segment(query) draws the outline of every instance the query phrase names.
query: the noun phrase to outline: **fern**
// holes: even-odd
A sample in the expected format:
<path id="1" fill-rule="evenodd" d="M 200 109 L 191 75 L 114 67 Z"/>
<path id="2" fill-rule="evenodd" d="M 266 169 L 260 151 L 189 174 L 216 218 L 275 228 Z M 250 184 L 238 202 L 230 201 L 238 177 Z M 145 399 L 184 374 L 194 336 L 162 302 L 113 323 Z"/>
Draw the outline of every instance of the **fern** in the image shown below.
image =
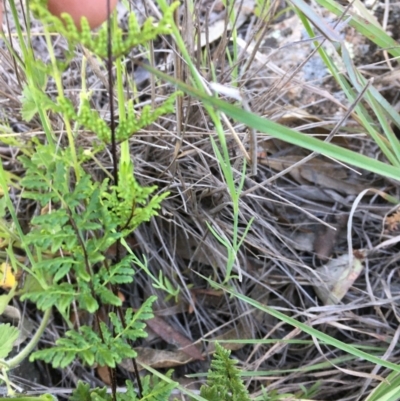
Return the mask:
<path id="1" fill-rule="evenodd" d="M 157 214 L 161 202 L 169 193 L 151 196 L 157 187 L 141 187 L 136 181 L 131 171 L 122 171 L 126 179 L 120 181 L 119 187 L 109 186 L 107 179 L 97 182 L 81 168 L 79 171 L 80 177 L 78 181 L 71 167 L 71 158 L 69 150 L 60 151 L 56 154 L 50 145 L 37 145 L 35 154 L 30 158 L 23 156 L 21 160 L 27 172 L 21 183 L 25 188 L 24 197 L 38 201 L 49 210 L 32 219 L 32 228 L 26 237 L 26 245 L 35 247 L 38 251 L 38 261 L 34 267 L 34 272 L 45 285 L 23 295 L 35 303 L 43 310 L 55 305 L 64 316 L 73 300 L 78 301 L 81 308 L 93 313 L 100 305 L 93 295 L 94 292 L 103 304 L 121 306 L 121 301 L 108 286 L 133 282 L 132 256 L 127 256 L 116 264 L 105 263 L 105 252 L 120 239 L 127 236 L 142 223 Z M 68 275 L 72 275 L 73 281 L 67 284 L 61 281 Z M 118 231 L 119 226 L 124 229 Z"/>
<path id="2" fill-rule="evenodd" d="M 16 327 L 12 326 L 8 323 L 7 324 L 1 323 L 0 326 L 0 340 L 1 338 L 0 347 L 0 370 L 2 367 L 2 360 L 10 354 L 12 350 L 14 341 L 16 341 L 19 335 L 19 331 Z"/>
<path id="3" fill-rule="evenodd" d="M 75 47 L 78 43 L 82 44 L 93 52 L 98 56 L 103 58 L 107 58 L 107 26 L 101 27 L 97 34 L 93 34 L 86 18 L 82 17 L 80 30 L 78 29 L 70 15 L 64 13 L 61 19 L 51 14 L 47 8 L 47 0 L 35 0 L 31 2 L 30 7 L 34 14 L 53 31 L 58 32 L 67 39 L 69 48 L 68 54 L 71 55 L 71 49 Z M 112 30 L 113 44 L 113 57 L 120 57 L 127 54 L 131 49 L 140 45 L 144 45 L 162 35 L 166 35 L 172 33 L 171 26 L 174 12 L 179 5 L 177 1 L 162 10 L 163 17 L 156 23 L 150 17 L 140 26 L 134 13 L 130 13 L 128 21 L 128 31 L 124 33 L 120 27 Z M 69 64 L 64 62 L 60 66 Z"/>
<path id="4" fill-rule="evenodd" d="M 104 322 L 100 322 L 100 328 L 99 333 L 94 332 L 92 328 L 88 326 L 84 326 L 80 327 L 79 331 L 73 330 L 67 331 L 64 338 L 60 338 L 52 348 L 37 351 L 32 354 L 30 358 L 31 361 L 40 358 L 56 367 L 65 368 L 77 357 L 90 366 L 96 364 L 113 368 L 125 358 L 134 358 L 138 355 L 127 342 L 127 339 L 134 341 L 141 337 L 146 337 L 147 333 L 144 331 L 145 325 L 143 321 L 153 317 L 151 306 L 157 297 L 153 296 L 144 302 L 139 310 L 135 313 L 129 308 L 125 313 L 124 320 L 127 327 L 123 327 L 115 314 L 111 312 L 110 317 L 115 329 L 110 330 Z"/>
<path id="5" fill-rule="evenodd" d="M 97 388 L 91 389 L 88 383 L 78 382 L 77 388 L 74 391 L 70 398 L 69 396 L 69 401 L 91 401 L 95 400 L 100 401 L 111 401 L 112 399 L 111 395 L 107 393 L 107 388 Z"/>
<path id="6" fill-rule="evenodd" d="M 116 139 L 119 141 L 123 141 L 128 139 L 135 133 L 156 121 L 160 116 L 174 112 L 175 108 L 176 97 L 182 93 L 180 92 L 176 92 L 169 96 L 166 101 L 153 110 L 149 105 L 144 107 L 138 117 L 136 115 L 132 100 L 129 100 L 126 106 L 126 112 L 127 114 L 126 119 L 119 124 L 116 130 Z"/>
<path id="7" fill-rule="evenodd" d="M 243 381 L 240 377 L 240 370 L 234 365 L 238 362 L 229 358 L 231 352 L 216 343 L 216 352 L 211 363 L 211 369 L 208 371 L 207 384 L 202 386 L 200 391 L 200 395 L 209 401 L 251 401 L 247 390 L 244 385 Z"/>
<path id="8" fill-rule="evenodd" d="M 142 398 L 139 398 L 135 389 L 130 381 L 126 381 L 126 392 L 122 393 L 117 393 L 116 397 L 117 401 L 135 401 L 139 400 L 154 401 L 167 401 L 170 397 L 172 391 L 175 387 L 175 383 L 168 383 L 155 376 L 151 377 L 148 375 L 142 378 L 142 385 L 143 389 Z M 100 388 L 90 389 L 90 385 L 80 382 L 79 382 L 77 387 L 69 399 L 69 401 L 112 401 L 112 396 L 107 393 L 107 388 Z M 166 376 L 170 379 L 172 372 L 170 370 Z"/>
<path id="9" fill-rule="evenodd" d="M 174 112 L 176 97 L 182 92 L 175 92 L 169 96 L 166 100 L 155 109 L 148 105 L 144 107 L 140 113 L 135 112 L 132 99 L 128 101 L 125 106 L 126 116 L 119 124 L 116 129 L 116 141 L 122 142 L 130 138 L 139 131 L 153 123 L 161 116 L 170 113 Z M 76 112 L 72 102 L 67 98 L 62 96 L 58 96 L 57 105 L 48 101 L 46 107 L 54 110 L 59 110 L 70 119 L 75 120 L 87 130 L 94 132 L 105 144 L 111 143 L 111 131 L 107 123 L 103 120 L 98 112 L 90 107 L 89 94 L 85 92 L 81 92 L 81 102 L 79 112 Z"/>
<path id="10" fill-rule="evenodd" d="M 69 44 L 62 61 L 55 60 L 47 65 L 27 51 L 25 73 L 34 75 L 23 88 L 22 116 L 28 122 L 38 115 L 46 133 L 46 142 L 42 143 L 34 137 L 19 158 L 26 173 L 20 182 L 23 197 L 37 203 L 38 211 L 30 222 L 29 231 L 18 239 L 29 258 L 29 266 L 16 260 L 16 265 L 29 272 L 26 284 L 19 293 L 22 298 L 34 302 L 37 308 L 44 310 L 47 322 L 55 306 L 71 328 L 70 313 L 73 304 L 76 309 L 96 314 L 99 321 L 99 306 L 109 306 L 104 310 L 112 310 L 118 307 L 118 314 L 108 312 L 107 323 L 100 321 L 96 328 L 85 325 L 62 334 L 53 347 L 37 351 L 31 355 L 31 360 L 40 358 L 56 367 L 65 368 L 77 358 L 89 366 L 100 365 L 115 368 L 123 359 L 137 357 L 131 343 L 145 336 L 145 321 L 153 317 L 151 306 L 156 297 L 150 297 L 136 313 L 131 308 L 124 311 L 117 290 L 117 286 L 131 283 L 135 272 L 134 265 L 139 265 L 137 256 L 132 253 L 113 261 L 109 255 L 108 248 L 117 246 L 141 224 L 157 214 L 168 192 L 156 193 L 157 186 L 143 187 L 136 181 L 128 150 L 123 154 L 117 184 L 113 185 L 106 179 L 96 180 L 87 167 L 88 158 L 111 142 L 111 129 L 96 110 L 91 108 L 90 95 L 83 84 L 78 108 L 63 94 L 61 74 L 69 65 L 78 44 L 83 45 L 97 56 L 103 58 L 107 56 L 107 27 L 100 28 L 96 33 L 91 32 L 87 21 L 83 17 L 79 31 L 70 16 L 55 17 L 47 10 L 47 0 L 30 0 L 29 6 L 45 25 L 45 35 L 55 31 L 64 36 Z M 146 44 L 160 35 L 170 33 L 177 2 L 163 9 L 163 16 L 156 25 L 150 18 L 141 27 L 134 14 L 130 14 L 127 33 L 112 23 L 113 57 L 118 58 L 129 53 L 133 47 Z M 137 111 L 132 101 L 123 102 L 117 108 L 121 114 L 115 130 L 116 140 L 124 143 L 140 130 L 153 123 L 161 116 L 174 111 L 177 91 L 156 107 L 146 106 Z M 67 128 L 68 146 L 63 148 L 61 140 L 56 147 L 56 137 L 46 116 L 48 112 L 61 115 L 67 127 L 84 128 L 96 134 L 98 139 L 94 144 L 95 149 L 85 150 L 77 148 L 76 133 Z M 175 385 L 150 377 L 143 380 L 143 398 L 154 401 L 166 401 Z M 71 400 L 107 400 L 111 398 L 104 391 L 79 385 Z M 137 396 L 132 383 L 127 383 L 127 393 L 116 395 L 119 400 L 135 400 Z M 46 93 L 48 82 L 55 82 L 59 92 L 53 97 Z M 161 271 L 159 285 L 168 292 L 172 292 L 172 285 L 163 279 Z"/>
<path id="11" fill-rule="evenodd" d="M 157 401 L 164 401 L 169 400 L 173 389 L 177 386 L 175 382 L 169 383 L 160 379 L 156 376 L 145 376 L 142 382 L 143 389 L 142 400 Z M 132 394 L 133 388 L 131 384 L 128 387 L 128 392 L 125 394 L 120 394 L 120 398 L 116 398 L 122 401 L 130 401 L 129 395 Z M 169 371 L 166 375 L 169 379 L 171 376 L 173 371 Z"/>

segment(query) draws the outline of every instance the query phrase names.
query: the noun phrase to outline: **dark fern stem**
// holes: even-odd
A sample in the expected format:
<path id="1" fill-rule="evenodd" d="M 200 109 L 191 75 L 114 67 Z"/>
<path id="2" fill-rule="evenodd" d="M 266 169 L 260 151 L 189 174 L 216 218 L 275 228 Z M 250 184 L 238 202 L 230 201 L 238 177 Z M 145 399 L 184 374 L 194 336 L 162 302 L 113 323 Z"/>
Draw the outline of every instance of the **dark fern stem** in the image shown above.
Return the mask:
<path id="1" fill-rule="evenodd" d="M 113 95 L 113 81 L 112 68 L 113 64 L 112 47 L 112 31 L 111 26 L 112 22 L 111 17 L 111 5 L 110 0 L 107 0 L 107 13 L 108 17 L 107 26 L 107 64 L 109 87 L 110 120 L 111 140 L 111 150 L 113 166 L 113 175 L 115 188 L 118 186 L 118 170 L 117 147 L 116 132 Z M 142 398 L 143 390 L 136 361 L 133 357 L 132 362 L 138 387 L 138 394 L 140 399 Z M 117 384 L 116 375 L 116 370 L 109 368 L 109 372 L 111 379 L 113 401 L 116 401 Z M 116 245 L 116 256 L 115 254 L 116 263 L 119 263 L 121 259 L 120 250 L 120 241 L 118 238 Z M 123 327 L 125 328 L 126 324 L 123 312 L 121 307 L 118 307 L 118 314 Z M 113 289 L 114 294 L 118 294 L 118 289 L 116 285 Z M 128 340 L 129 344 L 133 347 L 131 340 Z"/>

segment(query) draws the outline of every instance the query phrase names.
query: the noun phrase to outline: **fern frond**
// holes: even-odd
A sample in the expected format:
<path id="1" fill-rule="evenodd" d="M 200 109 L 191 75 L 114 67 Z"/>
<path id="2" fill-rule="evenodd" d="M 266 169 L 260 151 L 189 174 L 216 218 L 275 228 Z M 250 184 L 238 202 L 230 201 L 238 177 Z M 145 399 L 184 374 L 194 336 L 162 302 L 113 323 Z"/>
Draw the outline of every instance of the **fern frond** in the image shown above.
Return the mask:
<path id="1" fill-rule="evenodd" d="M 85 363 L 92 366 L 96 363 L 102 366 L 108 366 L 113 368 L 125 358 L 134 358 L 138 355 L 127 342 L 127 339 L 134 341 L 141 337 L 146 337 L 147 333 L 144 330 L 146 324 L 142 321 L 153 317 L 151 306 L 157 297 L 153 296 L 144 302 L 141 308 L 135 313 L 130 309 L 126 312 L 125 317 L 126 327 L 123 327 L 115 313 L 110 313 L 110 318 L 115 327 L 112 331 L 104 322 L 100 322 L 101 335 L 94 332 L 92 328 L 88 326 L 81 326 L 79 331 L 73 330 L 66 332 L 65 337 L 57 340 L 55 345 L 51 348 L 37 351 L 31 355 L 31 360 L 40 359 L 52 364 L 54 368 L 60 367 L 63 368 L 69 365 L 75 358 L 79 358 Z"/>
<path id="2" fill-rule="evenodd" d="M 133 12 L 129 15 L 127 32 L 123 32 L 119 27 L 112 32 L 113 42 L 113 57 L 120 57 L 127 54 L 131 49 L 149 42 L 156 39 L 158 36 L 171 34 L 172 31 L 171 26 L 173 19 L 174 12 L 179 5 L 179 2 L 173 2 L 168 8 L 164 10 L 162 17 L 156 24 L 151 17 L 146 20 L 142 26 L 140 26 Z M 91 35 L 91 37 L 85 32 L 82 24 L 82 34 L 80 39 L 82 44 L 95 53 L 97 56 L 107 58 L 107 27 L 102 25 L 97 36 Z"/>
<path id="3" fill-rule="evenodd" d="M 91 389 L 89 384 L 79 381 L 77 386 L 70 397 L 69 397 L 68 401 L 111 401 L 112 399 L 111 394 L 107 394 L 107 387 L 99 388 L 95 388 Z"/>
<path id="4" fill-rule="evenodd" d="M 165 401 L 169 400 L 173 389 L 177 386 L 173 383 L 164 381 L 155 376 L 146 375 L 141 379 L 143 391 L 142 392 L 142 398 L 139 399 L 137 392 L 131 381 L 126 381 L 126 391 L 117 393 L 116 398 L 117 401 Z M 111 401 L 112 396 L 107 393 L 107 388 L 97 388 L 91 389 L 89 384 L 78 382 L 78 385 L 69 399 L 69 401 Z M 166 375 L 169 379 L 171 376 L 173 371 L 169 371 Z"/>
<path id="5" fill-rule="evenodd" d="M 73 286 L 68 283 L 62 283 L 60 284 L 55 284 L 44 289 L 31 291 L 23 294 L 21 298 L 23 300 L 29 300 L 36 303 L 38 309 L 42 310 L 46 310 L 54 306 L 57 306 L 61 313 L 65 313 L 67 309 L 74 300 L 77 294 Z"/>
<path id="6" fill-rule="evenodd" d="M 98 333 L 95 333 L 91 327 L 86 326 L 82 326 L 79 331 L 71 330 L 65 333 L 65 338 L 60 338 L 52 348 L 45 349 L 34 352 L 31 356 L 29 360 L 41 359 L 48 363 L 51 363 L 54 368 L 65 368 L 77 358 L 81 359 L 85 363 L 92 367 L 96 363 L 103 366 L 109 366 L 113 368 L 125 357 L 130 358 L 136 357 L 136 352 L 127 344 L 121 340 L 119 341 L 113 338 L 111 333 L 104 323 L 101 323 L 101 328 L 104 339 L 104 342 Z"/>
<path id="7" fill-rule="evenodd" d="M 7 324 L 1 323 L 0 326 L 0 337 L 1 341 L 0 346 L 0 369 L 1 367 L 1 359 L 3 359 L 7 357 L 11 352 L 13 347 L 13 344 L 17 339 L 19 335 L 19 331 L 16 327 L 12 326 L 8 323 Z"/>
<path id="8" fill-rule="evenodd" d="M 235 366 L 237 361 L 230 359 L 230 351 L 216 343 L 216 352 L 211 363 L 211 369 L 208 371 L 207 384 L 202 386 L 200 391 L 200 395 L 209 401 L 218 401 L 222 400 L 227 401 L 251 401 L 247 390 L 240 376 L 240 370 Z"/>
<path id="9" fill-rule="evenodd" d="M 110 319 L 114 326 L 114 329 L 117 335 L 126 338 L 130 339 L 132 341 L 142 337 L 147 337 L 147 333 L 144 331 L 145 325 L 144 321 L 150 319 L 154 317 L 151 307 L 154 302 L 157 298 L 156 296 L 151 296 L 143 303 L 139 309 L 135 312 L 130 308 L 126 309 L 124 321 L 125 321 L 125 326 L 124 328 L 118 316 L 114 313 L 110 313 Z"/>
<path id="10" fill-rule="evenodd" d="M 69 14 L 63 13 L 61 19 L 51 14 L 47 7 L 47 0 L 35 0 L 31 1 L 30 8 L 43 23 L 47 24 L 50 30 L 58 32 L 66 38 L 69 46 L 69 50 L 79 42 L 98 56 L 103 58 L 107 58 L 107 26 L 103 25 L 100 29 L 97 34 L 93 33 L 86 18 L 81 18 L 80 31 Z M 113 43 L 113 57 L 120 57 L 127 54 L 131 49 L 140 45 L 144 45 L 150 41 L 154 40 L 160 35 L 170 34 L 172 32 L 171 25 L 173 21 L 174 12 L 179 5 L 179 2 L 175 2 L 163 11 L 163 17 L 155 24 L 152 18 L 148 18 L 141 27 L 134 13 L 130 13 L 127 33 L 118 27 L 112 31 Z"/>
<path id="11" fill-rule="evenodd" d="M 162 401 L 169 400 L 173 389 L 176 387 L 176 383 L 169 383 L 153 375 L 154 376 L 145 376 L 142 381 L 143 391 L 142 400 L 157 401 Z M 169 379 L 172 375 L 172 371 L 168 371 L 166 375 Z"/>
<path id="12" fill-rule="evenodd" d="M 133 105 L 133 101 L 130 99 L 126 106 L 126 112 L 127 114 L 126 119 L 120 122 L 116 130 L 116 139 L 120 142 L 125 141 L 140 130 L 155 122 L 160 117 L 166 114 L 174 112 L 175 108 L 176 97 L 182 94 L 180 92 L 176 92 L 172 94 L 161 104 L 157 108 L 153 109 L 150 105 L 144 106 L 139 115 L 137 116 Z"/>

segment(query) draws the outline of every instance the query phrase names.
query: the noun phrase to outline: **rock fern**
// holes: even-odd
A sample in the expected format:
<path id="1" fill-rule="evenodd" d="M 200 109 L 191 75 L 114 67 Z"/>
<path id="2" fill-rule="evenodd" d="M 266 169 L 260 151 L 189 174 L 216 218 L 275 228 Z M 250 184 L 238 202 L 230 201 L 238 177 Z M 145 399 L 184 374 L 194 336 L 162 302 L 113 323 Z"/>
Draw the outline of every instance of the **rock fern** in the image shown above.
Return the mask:
<path id="1" fill-rule="evenodd" d="M 14 257 L 16 267 L 27 272 L 27 278 L 19 293 L 22 298 L 34 302 L 49 320 L 53 307 L 60 313 L 69 328 L 57 341 L 55 345 L 35 352 L 30 356 L 32 360 L 40 358 L 58 368 L 66 368 L 76 359 L 89 366 L 106 366 L 112 370 L 125 358 L 135 358 L 134 342 L 145 336 L 145 321 L 153 317 L 151 307 L 156 297 L 149 297 L 137 311 L 122 308 L 122 302 L 118 294 L 118 286 L 132 283 L 138 257 L 129 249 L 124 253 L 121 243 L 140 225 L 155 216 L 168 192 L 156 192 L 157 186 L 144 187 L 136 180 L 129 154 L 121 152 L 121 161 L 113 179 L 93 174 L 87 162 L 94 153 L 112 144 L 114 159 L 116 142 L 129 151 L 127 141 L 140 130 L 155 122 L 161 116 L 173 112 L 177 94 L 173 93 L 158 107 L 146 106 L 137 111 L 132 101 L 120 100 L 119 117 L 113 130 L 91 105 L 90 96 L 83 83 L 78 107 L 65 95 L 61 82 L 61 74 L 68 67 L 78 44 L 83 45 L 97 57 L 107 57 L 107 29 L 103 27 L 95 33 L 90 31 L 87 21 L 83 18 L 80 31 L 75 26 L 70 16 L 64 14 L 61 20 L 47 12 L 46 0 L 31 0 L 28 6 L 44 24 L 44 33 L 55 32 L 65 37 L 68 47 L 62 62 L 51 56 L 52 62 L 46 65 L 26 47 L 24 68 L 28 78 L 23 90 L 22 116 L 28 121 L 39 116 L 46 133 L 46 141 L 35 139 L 29 142 L 20 158 L 25 173 L 20 182 L 23 197 L 37 206 L 26 233 L 20 235 L 19 244 L 29 257 L 29 263 L 21 263 Z M 129 16 L 129 31 L 123 32 L 116 23 L 112 24 L 113 49 L 112 58 L 117 63 L 136 46 L 143 45 L 163 34 L 170 34 L 173 12 L 179 4 L 175 3 L 163 10 L 163 18 L 156 24 L 150 19 L 140 26 L 133 12 Z M 131 400 L 143 398 L 160 401 L 166 401 L 173 386 L 153 378 L 144 378 L 138 395 L 131 382 L 127 384 L 128 393 L 117 395 L 114 390 L 112 399 Z M 67 127 L 74 127 L 74 132 L 67 129 L 68 145 L 57 137 L 46 114 L 60 116 Z M 95 150 L 77 148 L 77 131 L 81 127 L 96 134 Z M 72 399 L 110 399 L 103 390 L 91 390 L 81 384 Z M 75 327 L 71 317 L 76 310 L 85 311 L 94 316 L 94 325 L 89 321 Z M 0 362 L 0 367 L 12 368 L 25 354 L 20 357 Z M 55 82 L 59 92 L 53 97 L 46 89 L 52 78 Z M 99 312 L 100 308 L 108 314 L 104 319 Z M 121 77 L 116 79 L 121 88 Z M 109 249 L 118 249 L 114 255 Z"/>
<path id="2" fill-rule="evenodd" d="M 242 379 L 240 377 L 240 370 L 235 366 L 237 361 L 230 359 L 230 351 L 225 349 L 216 342 L 216 352 L 213 358 L 210 369 L 208 373 L 207 384 L 201 387 L 200 395 L 208 401 L 250 401 L 250 397 Z"/>
<path id="3" fill-rule="evenodd" d="M 66 368 L 77 357 L 90 366 L 96 364 L 102 366 L 108 366 L 113 368 L 125 358 L 134 358 L 138 355 L 131 346 L 125 341 L 128 339 L 135 341 L 139 338 L 146 337 L 147 333 L 144 331 L 145 325 L 143 321 L 153 317 L 151 306 L 156 298 L 151 296 L 144 302 L 139 310 L 134 314 L 131 308 L 125 311 L 124 321 L 127 326 L 123 327 L 119 319 L 115 313 L 110 313 L 109 317 L 114 326 L 112 331 L 104 322 L 100 322 L 100 328 L 99 332 L 95 332 L 92 327 L 86 326 L 81 326 L 79 330 L 73 330 L 67 331 L 64 338 L 60 338 L 53 347 L 37 351 L 31 355 L 31 359 L 40 358 L 56 367 Z"/>

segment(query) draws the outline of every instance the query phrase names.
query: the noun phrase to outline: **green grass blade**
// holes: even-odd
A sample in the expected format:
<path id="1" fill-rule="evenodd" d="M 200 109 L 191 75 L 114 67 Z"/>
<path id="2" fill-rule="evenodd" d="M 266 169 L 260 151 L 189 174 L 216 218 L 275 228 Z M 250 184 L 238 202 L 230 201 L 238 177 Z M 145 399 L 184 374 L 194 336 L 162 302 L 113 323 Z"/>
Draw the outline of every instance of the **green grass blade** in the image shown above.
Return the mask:
<path id="1" fill-rule="evenodd" d="M 324 155 L 359 168 L 398 180 L 400 177 L 400 168 L 387 164 L 333 144 L 324 142 L 308 135 L 296 131 L 244 110 L 220 99 L 210 96 L 147 65 L 142 64 L 143 68 L 163 79 L 175 85 L 180 89 L 185 92 L 209 105 L 213 106 L 218 110 L 223 112 L 235 120 L 255 129 L 260 132 L 267 134 L 292 144 Z"/>
<path id="2" fill-rule="evenodd" d="M 198 274 L 204 279 L 208 281 L 212 286 L 223 290 L 235 297 L 276 318 L 299 329 L 325 343 L 359 358 L 366 360 L 380 366 L 385 367 L 397 372 L 400 372 L 400 365 L 395 364 L 381 359 L 373 355 L 371 355 L 352 346 L 336 339 L 295 319 L 288 316 L 283 313 L 260 303 L 227 287 L 221 285 L 210 279 Z"/>
<path id="3" fill-rule="evenodd" d="M 400 57 L 400 45 L 381 28 L 370 22 L 366 19 L 352 13 L 348 23 L 351 26 L 364 36 L 380 47 L 387 50 L 393 57 Z M 338 1 L 332 0 L 316 0 L 316 2 L 339 17 L 343 15 L 345 8 L 340 5 Z M 343 20 L 346 20 L 346 15 Z"/>

